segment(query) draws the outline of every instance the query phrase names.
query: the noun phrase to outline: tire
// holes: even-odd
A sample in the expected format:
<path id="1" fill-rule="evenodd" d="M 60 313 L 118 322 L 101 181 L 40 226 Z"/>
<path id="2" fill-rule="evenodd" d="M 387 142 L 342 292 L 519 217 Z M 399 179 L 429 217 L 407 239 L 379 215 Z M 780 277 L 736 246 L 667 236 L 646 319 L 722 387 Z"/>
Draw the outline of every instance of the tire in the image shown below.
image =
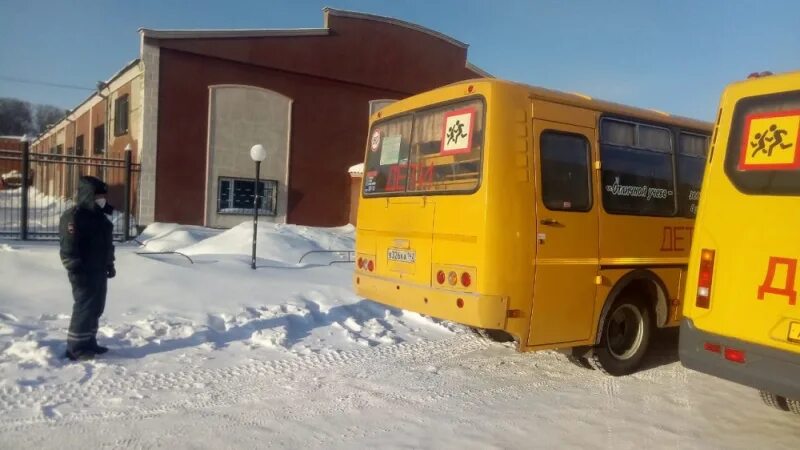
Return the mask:
<path id="1" fill-rule="evenodd" d="M 595 348 L 590 361 L 595 368 L 609 375 L 616 376 L 628 375 L 638 370 L 647 351 L 652 333 L 652 325 L 653 321 L 651 309 L 641 300 L 635 297 L 625 296 L 616 300 L 608 312 L 604 320 L 600 342 Z"/>
<path id="2" fill-rule="evenodd" d="M 788 408 L 789 411 L 795 414 L 800 415 L 800 400 L 790 399 L 784 399 Z"/>
<path id="3" fill-rule="evenodd" d="M 763 390 L 759 392 L 762 400 L 767 406 L 783 411 L 789 411 L 790 409 L 787 403 L 787 399 L 772 393 Z"/>

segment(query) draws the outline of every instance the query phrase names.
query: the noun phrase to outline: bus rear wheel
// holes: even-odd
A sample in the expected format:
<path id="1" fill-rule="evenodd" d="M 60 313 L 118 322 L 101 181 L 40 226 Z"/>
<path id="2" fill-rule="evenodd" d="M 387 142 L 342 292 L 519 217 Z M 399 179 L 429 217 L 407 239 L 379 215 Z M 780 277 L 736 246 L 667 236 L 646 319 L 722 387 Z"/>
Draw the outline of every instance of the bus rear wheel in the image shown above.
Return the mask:
<path id="1" fill-rule="evenodd" d="M 624 296 L 615 301 L 604 320 L 600 342 L 594 351 L 590 361 L 595 368 L 613 376 L 623 376 L 635 372 L 639 367 L 647 351 L 652 331 L 652 321 L 650 309 L 644 302 L 637 298 L 629 296 Z"/>

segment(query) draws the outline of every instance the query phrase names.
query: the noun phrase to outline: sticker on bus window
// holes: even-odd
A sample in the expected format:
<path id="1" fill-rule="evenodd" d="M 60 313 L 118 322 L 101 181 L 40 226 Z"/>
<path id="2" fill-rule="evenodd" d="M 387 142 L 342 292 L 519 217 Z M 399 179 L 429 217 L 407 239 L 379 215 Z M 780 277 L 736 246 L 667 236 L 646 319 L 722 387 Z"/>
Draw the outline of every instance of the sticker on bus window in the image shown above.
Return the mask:
<path id="1" fill-rule="evenodd" d="M 400 151 L 402 136 L 400 135 L 396 135 L 384 137 L 381 148 L 380 165 L 394 165 L 398 164 L 400 157 Z"/>
<path id="2" fill-rule="evenodd" d="M 800 115 L 800 110 L 785 111 L 753 114 L 746 116 L 745 121 L 742 146 L 738 170 L 743 171 L 774 170 L 793 170 L 800 169 Z"/>
<path id="3" fill-rule="evenodd" d="M 473 129 L 476 113 L 476 108 L 470 107 L 444 113 L 440 154 L 454 154 L 471 153 L 473 134 Z"/>
<path id="4" fill-rule="evenodd" d="M 370 145 L 370 147 L 372 152 L 376 152 L 378 149 L 380 145 L 381 141 L 381 133 L 379 130 L 375 130 L 371 138 Z"/>

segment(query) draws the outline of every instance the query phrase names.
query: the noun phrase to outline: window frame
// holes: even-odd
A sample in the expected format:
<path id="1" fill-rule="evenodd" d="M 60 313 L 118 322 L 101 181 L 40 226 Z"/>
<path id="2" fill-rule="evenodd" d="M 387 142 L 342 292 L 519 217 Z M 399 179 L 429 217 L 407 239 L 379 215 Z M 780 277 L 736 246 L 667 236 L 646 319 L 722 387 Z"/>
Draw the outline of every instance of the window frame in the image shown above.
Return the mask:
<path id="1" fill-rule="evenodd" d="M 234 208 L 232 202 L 229 208 L 239 210 L 234 212 L 229 211 L 225 211 L 220 207 L 221 203 L 221 195 L 223 182 L 227 181 L 231 182 L 231 189 L 235 189 L 235 183 L 239 182 L 251 184 L 255 184 L 255 179 L 249 178 L 222 176 L 218 176 L 218 182 L 216 200 L 216 213 L 220 215 L 237 216 L 252 216 L 254 213 L 254 208 Z M 262 206 L 259 210 L 258 216 L 263 217 L 277 217 L 278 205 L 278 193 L 279 185 L 278 180 L 270 179 L 258 179 L 259 183 L 263 183 L 266 191 L 268 192 L 268 186 L 273 184 L 272 201 L 272 210 L 262 214 L 261 211 L 265 211 Z M 231 203 L 234 197 L 231 194 Z"/>
<path id="2" fill-rule="evenodd" d="M 485 96 L 478 94 L 451 99 L 446 101 L 427 105 L 422 108 L 404 112 L 377 120 L 370 125 L 367 137 L 367 143 L 363 159 L 365 166 L 365 175 L 362 179 L 360 192 L 362 198 L 416 197 L 470 195 L 477 193 L 482 187 L 484 171 L 484 158 L 486 154 L 486 126 L 488 118 L 488 106 Z M 368 193 L 364 192 L 366 180 L 366 173 L 369 169 L 366 164 L 370 150 L 369 145 L 369 140 L 373 133 L 375 128 L 384 122 L 411 116 L 411 127 L 409 135 L 413 141 L 414 134 L 415 116 L 422 113 L 460 103 L 468 103 L 475 100 L 479 101 L 483 107 L 481 147 L 480 161 L 476 186 L 470 190 L 448 191 L 418 191 L 408 192 L 406 187 L 406 191 L 400 192 L 388 192 Z"/>
<path id="3" fill-rule="evenodd" d="M 702 189 L 702 183 L 705 178 L 705 173 L 710 161 L 710 154 L 711 136 L 691 129 L 676 128 L 675 132 L 679 146 L 676 153 L 676 188 L 678 204 L 678 209 L 677 216 L 691 219 L 695 219 L 697 215 L 682 214 L 681 199 L 684 193 L 681 189 L 681 178 L 682 172 L 680 169 L 679 158 L 683 157 L 697 159 L 703 161 L 703 174 L 700 181 L 700 193 Z M 704 156 L 699 156 L 685 154 L 681 152 L 682 148 L 680 145 L 681 139 L 681 135 L 687 135 L 704 138 L 706 142 L 704 149 Z M 699 198 L 695 201 L 699 206 Z M 688 205 L 693 200 L 687 200 Z"/>
<path id="4" fill-rule="evenodd" d="M 541 131 L 538 137 L 539 157 L 538 172 L 540 180 L 538 188 L 541 194 L 537 195 L 546 209 L 551 211 L 583 213 L 591 212 L 594 207 L 594 183 L 592 166 L 592 152 L 591 141 L 583 134 L 560 130 L 553 128 L 548 128 Z M 544 178 L 542 174 L 543 165 L 542 150 L 542 139 L 545 134 L 553 134 L 570 137 L 576 137 L 582 139 L 586 145 L 586 150 L 587 162 L 586 167 L 587 175 L 588 205 L 586 209 L 575 209 L 551 208 L 544 199 Z"/>
<path id="5" fill-rule="evenodd" d="M 747 109 L 764 108 L 763 105 L 778 102 L 800 102 L 800 90 L 794 89 L 762 94 L 750 95 L 738 98 L 732 108 L 728 125 L 727 142 L 723 150 L 724 154 L 722 164 L 728 182 L 739 192 L 748 196 L 800 197 L 800 185 L 796 184 L 786 189 L 775 189 L 772 185 L 776 178 L 784 179 L 788 177 L 797 176 L 800 171 L 796 170 L 775 170 L 739 171 L 738 166 L 741 156 L 741 147 L 744 122 L 749 114 L 746 113 Z M 798 110 L 795 106 L 790 109 L 780 109 L 780 111 Z M 771 111 L 779 112 L 778 108 Z"/>
<path id="6" fill-rule="evenodd" d="M 129 133 L 129 129 L 130 97 L 128 93 L 115 98 L 114 133 L 115 137 L 122 136 Z M 121 125 L 124 121 L 124 130 Z M 124 103 L 124 112 L 122 107 Z M 120 119 L 124 116 L 124 120 Z"/>
<path id="7" fill-rule="evenodd" d="M 92 155 L 101 155 L 106 153 L 105 145 L 106 137 L 106 133 L 105 124 L 101 124 L 93 128 L 93 142 Z M 98 140 L 98 135 L 98 130 L 102 130 L 101 139 Z M 98 141 L 100 145 L 98 147 Z"/>
<path id="8" fill-rule="evenodd" d="M 644 120 L 609 114 L 604 114 L 599 117 L 598 136 L 598 155 L 601 165 L 600 176 L 601 202 L 604 212 L 611 215 L 629 216 L 636 217 L 654 217 L 658 218 L 675 217 L 679 215 L 677 186 L 678 182 L 677 175 L 677 152 L 675 138 L 675 133 L 673 128 L 665 124 Z M 637 150 L 648 151 L 653 153 L 671 156 L 670 160 L 672 165 L 672 189 L 673 209 L 670 214 L 660 214 L 627 212 L 610 210 L 606 203 L 605 187 L 603 184 L 603 171 L 605 168 L 605 163 L 603 157 L 603 147 L 606 145 L 617 147 L 630 148 Z M 603 141 L 603 121 L 613 121 L 631 124 L 635 126 L 634 139 L 634 146 L 630 147 L 614 144 L 610 144 Z M 644 147 L 639 146 L 639 138 L 638 127 L 641 125 L 668 131 L 670 142 L 670 152 L 665 152 Z"/>
<path id="9" fill-rule="evenodd" d="M 75 155 L 78 156 L 84 156 L 85 146 L 84 148 L 85 143 L 85 139 L 84 134 L 79 134 L 81 135 L 76 136 L 75 145 Z"/>

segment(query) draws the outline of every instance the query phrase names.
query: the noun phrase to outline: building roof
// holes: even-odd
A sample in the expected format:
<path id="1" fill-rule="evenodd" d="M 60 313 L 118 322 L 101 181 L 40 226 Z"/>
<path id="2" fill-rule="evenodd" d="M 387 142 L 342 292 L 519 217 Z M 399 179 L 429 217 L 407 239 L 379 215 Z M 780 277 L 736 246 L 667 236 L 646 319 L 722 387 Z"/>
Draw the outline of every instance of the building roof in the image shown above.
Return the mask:
<path id="1" fill-rule="evenodd" d="M 388 23 L 431 35 L 461 48 L 467 48 L 468 45 L 442 33 L 422 26 L 394 18 L 326 7 L 323 11 L 324 17 L 324 28 L 265 29 L 219 29 L 215 30 L 205 29 L 186 30 L 164 29 L 160 30 L 144 28 L 139 30 L 144 37 L 158 39 L 187 39 L 210 38 L 243 38 L 266 37 L 305 36 L 323 36 L 331 34 L 328 22 L 329 16 L 334 16 Z"/>
<path id="2" fill-rule="evenodd" d="M 345 10 L 340 10 L 327 7 L 323 9 L 325 24 L 325 28 L 328 28 L 328 18 L 330 15 L 349 18 L 381 22 L 403 27 L 416 31 L 428 34 L 443 40 L 453 45 L 466 49 L 468 45 L 449 36 L 439 32 L 419 25 L 394 18 Z"/>
<path id="3" fill-rule="evenodd" d="M 544 100 L 557 103 L 589 109 L 600 110 L 615 114 L 639 117 L 645 119 L 660 122 L 668 123 L 687 128 L 699 130 L 710 130 L 713 124 L 709 122 L 668 113 L 652 109 L 642 108 L 594 98 L 580 93 L 570 93 L 506 80 L 496 79 L 488 80 L 474 79 L 459 81 L 451 84 L 450 86 L 486 81 L 502 85 L 516 86 L 527 90 L 530 98 Z M 398 102 L 390 107 L 402 102 Z"/>
<path id="4" fill-rule="evenodd" d="M 330 29 L 324 28 L 271 29 L 204 29 L 186 30 L 164 29 L 160 30 L 144 28 L 140 28 L 140 32 L 145 38 L 164 39 L 187 39 L 210 38 L 246 38 L 269 37 L 306 36 L 325 36 L 330 34 Z"/>

